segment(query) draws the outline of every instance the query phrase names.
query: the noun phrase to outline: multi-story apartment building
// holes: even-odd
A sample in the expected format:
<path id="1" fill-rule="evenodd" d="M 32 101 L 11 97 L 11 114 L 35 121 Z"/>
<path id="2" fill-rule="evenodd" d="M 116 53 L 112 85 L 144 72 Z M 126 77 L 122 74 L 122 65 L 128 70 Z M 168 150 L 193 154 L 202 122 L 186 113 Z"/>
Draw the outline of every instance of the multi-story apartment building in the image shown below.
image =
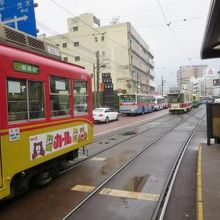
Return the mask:
<path id="1" fill-rule="evenodd" d="M 180 89 L 187 89 L 189 90 L 191 88 L 190 81 L 191 78 L 196 78 L 194 79 L 200 78 L 204 76 L 205 70 L 208 67 L 205 65 L 193 65 L 191 66 L 181 66 L 177 72 L 177 84 Z"/>
<path id="2" fill-rule="evenodd" d="M 93 90 L 97 92 L 97 84 L 102 82 L 102 73 L 110 73 L 114 87 L 114 89 L 119 91 L 126 90 L 127 92 L 144 93 L 151 93 L 155 91 L 155 86 L 154 77 L 155 79 L 154 69 L 153 56 L 149 49 L 149 47 L 142 37 L 137 32 L 129 22 L 125 23 L 117 23 L 106 26 L 100 26 L 100 21 L 92 14 L 87 13 L 73 18 L 68 18 L 67 22 L 68 26 L 68 32 L 64 34 L 48 37 L 44 39 L 59 46 L 62 57 L 63 60 L 83 66 L 93 75 Z M 97 83 L 97 77 L 99 82 Z"/>

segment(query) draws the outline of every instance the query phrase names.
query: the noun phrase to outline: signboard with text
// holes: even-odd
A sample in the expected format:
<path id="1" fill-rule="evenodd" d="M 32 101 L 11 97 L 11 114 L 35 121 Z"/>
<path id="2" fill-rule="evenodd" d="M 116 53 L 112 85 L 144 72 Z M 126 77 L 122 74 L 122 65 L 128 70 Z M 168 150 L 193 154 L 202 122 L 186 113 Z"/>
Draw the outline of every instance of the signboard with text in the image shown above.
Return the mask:
<path id="1" fill-rule="evenodd" d="M 36 36 L 36 24 L 34 8 L 34 0 L 0 0 L 0 22 L 11 27 L 29 34 L 33 36 Z"/>

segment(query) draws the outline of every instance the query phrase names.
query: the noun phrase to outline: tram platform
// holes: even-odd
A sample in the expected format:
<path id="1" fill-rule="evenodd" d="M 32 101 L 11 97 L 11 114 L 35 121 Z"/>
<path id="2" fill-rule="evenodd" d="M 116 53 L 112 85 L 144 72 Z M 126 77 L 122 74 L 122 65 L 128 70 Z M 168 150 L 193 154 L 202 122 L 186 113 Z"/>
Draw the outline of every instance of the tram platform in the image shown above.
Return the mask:
<path id="1" fill-rule="evenodd" d="M 197 178 L 197 220 L 215 220 L 220 219 L 220 163 L 220 144 L 210 144 L 212 145 L 201 144 L 201 149 L 200 151 L 199 149 L 198 160 L 198 165 L 199 166 L 199 161 L 201 159 L 201 195 L 200 194 L 199 183 Z M 198 167 L 197 173 L 198 176 L 199 174 L 199 170 L 200 168 Z M 201 158 L 200 157 L 199 155 L 201 150 Z"/>

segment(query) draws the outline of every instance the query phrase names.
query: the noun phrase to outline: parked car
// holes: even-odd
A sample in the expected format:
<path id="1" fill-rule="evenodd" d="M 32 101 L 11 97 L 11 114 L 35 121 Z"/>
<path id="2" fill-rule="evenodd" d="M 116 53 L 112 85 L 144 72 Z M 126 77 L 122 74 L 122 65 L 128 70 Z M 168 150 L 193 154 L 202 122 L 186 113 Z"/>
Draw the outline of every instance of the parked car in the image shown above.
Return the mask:
<path id="1" fill-rule="evenodd" d="M 118 120 L 119 118 L 119 113 L 109 108 L 96 108 L 93 110 L 93 114 L 94 122 L 103 122 L 108 123 L 110 121 L 114 120 Z"/>

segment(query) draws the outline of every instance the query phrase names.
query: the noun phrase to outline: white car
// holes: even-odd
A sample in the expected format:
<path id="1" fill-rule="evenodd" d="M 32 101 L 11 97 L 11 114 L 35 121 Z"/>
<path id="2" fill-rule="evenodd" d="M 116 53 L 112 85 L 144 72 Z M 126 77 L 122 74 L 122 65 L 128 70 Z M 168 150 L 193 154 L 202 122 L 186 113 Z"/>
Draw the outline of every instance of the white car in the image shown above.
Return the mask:
<path id="1" fill-rule="evenodd" d="M 214 101 L 214 103 L 220 103 L 220 98 L 216 98 Z"/>
<path id="2" fill-rule="evenodd" d="M 114 120 L 118 120 L 119 118 L 119 113 L 115 111 L 110 109 L 111 108 L 96 108 L 93 110 L 93 114 L 94 122 L 103 122 L 108 123 L 110 121 Z"/>

